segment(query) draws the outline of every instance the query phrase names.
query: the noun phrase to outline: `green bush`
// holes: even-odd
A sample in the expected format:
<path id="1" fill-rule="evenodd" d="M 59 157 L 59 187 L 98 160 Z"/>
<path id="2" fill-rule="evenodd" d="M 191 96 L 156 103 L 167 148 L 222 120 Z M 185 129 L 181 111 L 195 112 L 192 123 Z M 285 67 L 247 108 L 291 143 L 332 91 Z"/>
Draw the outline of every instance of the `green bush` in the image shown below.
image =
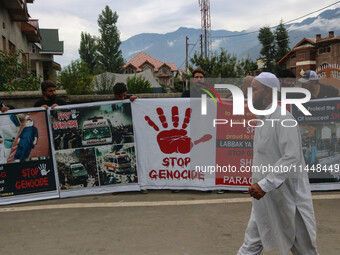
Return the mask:
<path id="1" fill-rule="evenodd" d="M 30 91 L 39 90 L 40 86 L 40 77 L 36 77 L 35 74 L 30 71 L 30 67 L 28 63 L 23 63 L 19 56 L 23 51 L 12 52 L 8 52 L 0 51 L 0 65 L 1 69 L 0 74 L 0 91 Z"/>
<path id="2" fill-rule="evenodd" d="M 153 91 L 151 84 L 145 77 L 141 76 L 137 77 L 135 74 L 133 77 L 128 77 L 127 79 L 127 83 L 128 93 L 134 94 L 145 93 L 152 93 Z"/>
<path id="3" fill-rule="evenodd" d="M 70 65 L 69 65 L 60 72 L 58 80 L 58 85 L 62 88 L 66 90 L 68 94 L 74 95 L 89 94 L 93 93 L 93 77 L 91 74 L 89 69 L 85 63 L 81 61 L 77 60 L 78 61 L 72 61 Z"/>

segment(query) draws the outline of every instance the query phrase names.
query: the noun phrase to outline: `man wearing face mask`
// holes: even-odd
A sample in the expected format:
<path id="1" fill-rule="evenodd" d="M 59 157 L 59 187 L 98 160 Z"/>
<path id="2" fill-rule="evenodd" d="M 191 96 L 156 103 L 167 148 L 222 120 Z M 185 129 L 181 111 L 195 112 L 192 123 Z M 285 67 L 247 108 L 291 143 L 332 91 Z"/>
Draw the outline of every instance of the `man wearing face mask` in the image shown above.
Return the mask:
<path id="1" fill-rule="evenodd" d="M 36 127 L 34 127 L 34 121 L 31 119 L 27 119 L 26 122 L 25 126 L 22 131 L 18 139 L 18 144 L 16 152 L 14 158 L 16 160 L 23 160 L 28 158 L 30 153 L 32 149 L 36 144 L 38 140 L 38 131 Z"/>
<path id="2" fill-rule="evenodd" d="M 51 109 L 59 105 L 66 105 L 66 102 L 63 100 L 59 98 L 57 98 L 56 93 L 56 85 L 51 81 L 46 80 L 48 81 L 43 81 L 41 84 L 41 88 L 43 96 L 42 98 L 37 101 L 34 105 L 34 107 L 43 107 L 47 109 L 49 108 L 47 107 L 51 107 Z"/>

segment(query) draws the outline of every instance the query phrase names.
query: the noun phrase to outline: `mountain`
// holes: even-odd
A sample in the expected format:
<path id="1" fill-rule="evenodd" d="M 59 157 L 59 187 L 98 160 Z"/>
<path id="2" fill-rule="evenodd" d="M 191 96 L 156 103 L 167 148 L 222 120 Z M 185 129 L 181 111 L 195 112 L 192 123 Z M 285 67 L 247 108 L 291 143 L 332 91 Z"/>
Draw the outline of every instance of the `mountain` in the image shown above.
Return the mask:
<path id="1" fill-rule="evenodd" d="M 166 34 L 144 33 L 136 35 L 122 42 L 121 49 L 124 57 L 127 61 L 140 52 L 144 52 L 158 59 L 163 62 L 174 62 L 178 69 L 185 69 L 185 44 L 186 36 L 188 36 L 190 45 L 189 52 L 192 57 L 195 51 L 200 51 L 200 46 L 199 37 L 201 33 L 201 29 L 181 27 L 177 30 Z M 340 34 L 340 8 L 323 11 L 316 17 L 305 19 L 301 22 L 287 25 L 290 41 L 290 47 L 293 47 L 305 37 L 314 38 L 317 33 L 327 37 L 329 31 L 334 31 L 335 35 Z M 239 31 L 217 30 L 211 30 L 212 42 L 213 51 L 218 50 L 222 47 L 230 53 L 235 54 L 238 58 L 249 57 L 254 60 L 260 57 L 260 53 L 261 46 L 257 38 L 258 33 L 250 33 L 246 35 L 241 35 L 253 31 Z"/>

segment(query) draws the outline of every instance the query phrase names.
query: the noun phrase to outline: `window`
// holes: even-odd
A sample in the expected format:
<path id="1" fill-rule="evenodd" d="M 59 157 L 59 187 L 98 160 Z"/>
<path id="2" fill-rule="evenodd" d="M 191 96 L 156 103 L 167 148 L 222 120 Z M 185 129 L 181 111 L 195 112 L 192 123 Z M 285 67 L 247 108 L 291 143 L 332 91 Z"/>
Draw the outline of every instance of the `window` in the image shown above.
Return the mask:
<path id="1" fill-rule="evenodd" d="M 22 63 L 27 64 L 29 64 L 29 53 L 22 53 Z"/>
<path id="2" fill-rule="evenodd" d="M 144 71 L 148 69 L 151 69 L 152 71 L 152 67 L 150 65 L 146 64 L 144 64 L 142 68 L 143 72 Z"/>
<path id="3" fill-rule="evenodd" d="M 36 52 L 36 48 L 35 44 L 31 44 L 30 52 L 31 54 L 35 54 Z"/>
<path id="4" fill-rule="evenodd" d="M 134 74 L 135 72 L 134 68 L 130 67 L 127 68 L 125 73 L 128 74 Z"/>
<path id="5" fill-rule="evenodd" d="M 16 49 L 15 45 L 9 41 L 9 51 L 14 53 Z"/>
<path id="6" fill-rule="evenodd" d="M 318 52 L 320 53 L 318 54 L 330 53 L 331 51 L 331 47 L 329 46 L 324 46 L 326 47 L 319 48 Z"/>
<path id="7" fill-rule="evenodd" d="M 6 39 L 3 35 L 2 37 L 2 50 L 5 51 L 6 51 Z"/>
<path id="8" fill-rule="evenodd" d="M 168 68 L 164 67 L 162 69 L 161 67 L 160 74 L 167 74 L 168 72 Z"/>

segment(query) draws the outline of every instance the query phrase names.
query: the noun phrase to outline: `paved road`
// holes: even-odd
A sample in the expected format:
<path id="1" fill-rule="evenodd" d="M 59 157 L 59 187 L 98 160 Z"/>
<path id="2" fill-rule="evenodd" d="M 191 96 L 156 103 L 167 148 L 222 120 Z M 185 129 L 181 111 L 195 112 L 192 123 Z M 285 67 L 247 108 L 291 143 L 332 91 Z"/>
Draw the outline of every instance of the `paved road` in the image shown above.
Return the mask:
<path id="1" fill-rule="evenodd" d="M 13 255 L 23 254 L 28 255 L 64 255 L 68 254 L 95 255 L 143 255 L 231 255 L 236 253 L 243 240 L 244 232 L 250 215 L 251 203 L 248 195 L 237 192 L 231 192 L 220 194 L 191 191 L 183 191 L 179 193 L 172 193 L 168 191 L 151 191 L 145 195 L 135 192 L 121 193 L 114 195 L 110 194 L 43 201 L 6 206 L 0 206 L 1 227 L 0 232 L 0 254 Z M 333 192 L 313 192 L 318 234 L 317 244 L 321 255 L 340 255 L 340 223 L 339 219 L 340 203 L 340 191 Z M 264 255 L 279 254 L 274 252 L 265 252 Z"/>

